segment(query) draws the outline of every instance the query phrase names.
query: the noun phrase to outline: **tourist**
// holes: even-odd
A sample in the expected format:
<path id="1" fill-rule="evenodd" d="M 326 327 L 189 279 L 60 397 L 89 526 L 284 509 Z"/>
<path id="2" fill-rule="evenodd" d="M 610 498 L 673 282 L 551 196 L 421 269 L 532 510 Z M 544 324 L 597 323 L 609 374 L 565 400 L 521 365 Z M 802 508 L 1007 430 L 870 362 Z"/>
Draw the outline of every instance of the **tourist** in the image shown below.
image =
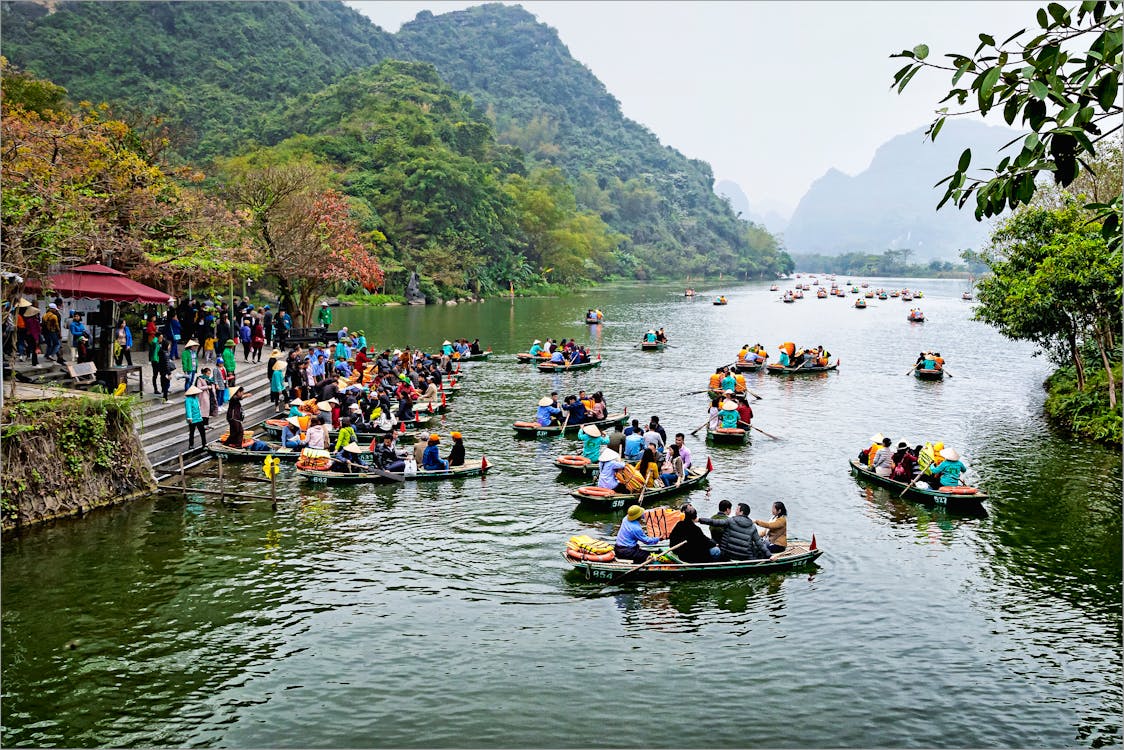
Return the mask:
<path id="1" fill-rule="evenodd" d="M 340 425 L 337 435 L 334 450 L 338 451 L 344 446 L 356 441 L 357 437 L 356 431 L 352 424 L 350 417 L 341 417 L 339 421 Z"/>
<path id="2" fill-rule="evenodd" d="M 197 428 L 200 438 L 200 446 L 204 447 L 206 443 L 205 424 L 200 407 L 199 396 L 202 390 L 193 385 L 185 391 L 185 415 L 188 426 L 189 434 L 188 450 L 192 450 L 194 446 L 194 436 Z"/>
<path id="3" fill-rule="evenodd" d="M 916 455 L 909 448 L 908 444 L 904 441 L 898 443 L 897 450 L 892 457 L 893 467 L 894 467 L 890 477 L 895 480 L 908 483 L 912 480 L 914 468 L 916 464 Z"/>
<path id="4" fill-rule="evenodd" d="M 440 458 L 438 446 L 440 441 L 440 436 L 434 433 L 428 437 L 427 445 L 422 454 L 422 460 L 419 465 L 420 468 L 427 471 L 440 471 L 447 470 L 449 465 L 448 462 Z"/>
<path id="5" fill-rule="evenodd" d="M 562 408 L 568 415 L 566 419 L 569 424 L 582 424 L 586 419 L 586 412 L 585 405 L 573 395 L 565 397 L 565 402 Z"/>
<path id="6" fill-rule="evenodd" d="M 890 438 L 883 438 L 882 445 L 875 453 L 870 465 L 880 477 L 888 477 L 892 474 L 893 468 L 893 452 L 890 446 L 892 442 Z"/>
<path id="7" fill-rule="evenodd" d="M 678 447 L 678 454 L 683 464 L 684 472 L 688 471 L 691 467 L 691 454 L 689 450 L 685 445 L 685 437 L 683 433 L 676 433 L 674 440 L 674 445 Z"/>
<path id="8" fill-rule="evenodd" d="M 394 447 L 394 435 L 389 433 L 383 436 L 382 440 L 373 450 L 373 460 L 375 465 L 383 471 L 392 472 L 402 472 L 405 467 L 405 462 L 397 453 Z"/>
<path id="9" fill-rule="evenodd" d="M 608 437 L 608 442 L 607 447 L 611 450 L 619 454 L 621 453 L 625 442 L 625 437 L 622 429 L 622 425 L 618 422 L 614 427 L 613 431 Z"/>
<path id="10" fill-rule="evenodd" d="M 170 378 L 174 368 L 170 354 L 170 342 L 166 339 L 162 339 L 159 344 L 156 355 L 157 359 L 156 366 L 160 379 L 160 390 L 162 393 L 164 402 L 168 402 L 168 396 L 170 388 Z"/>
<path id="11" fill-rule="evenodd" d="M 227 386 L 230 387 L 234 385 L 236 380 L 235 343 L 234 339 L 226 339 L 221 356 L 223 367 L 226 372 L 226 378 Z"/>
<path id="12" fill-rule="evenodd" d="M 262 351 L 266 340 L 265 328 L 260 317 L 255 315 L 250 331 L 251 357 L 253 362 L 260 363 L 262 355 Z"/>
<path id="13" fill-rule="evenodd" d="M 664 486 L 680 485 L 684 478 L 684 466 L 680 454 L 680 450 L 678 445 L 672 444 L 668 449 L 659 477 Z"/>
<path id="14" fill-rule="evenodd" d="M 38 359 L 38 355 L 40 351 L 41 333 L 42 328 L 40 316 L 41 312 L 37 307 L 28 307 L 23 313 L 25 324 L 23 332 L 26 348 L 30 355 L 32 366 L 38 367 L 39 363 Z"/>
<path id="15" fill-rule="evenodd" d="M 87 345 L 90 339 L 90 335 L 82 321 L 82 313 L 76 311 L 72 314 L 72 318 L 68 326 L 70 337 L 70 344 L 75 352 L 75 362 L 81 362 L 89 361 Z"/>
<path id="16" fill-rule="evenodd" d="M 882 446 L 883 440 L 885 439 L 883 434 L 880 432 L 871 437 L 871 444 L 869 448 L 860 453 L 860 458 L 868 467 L 872 467 L 874 458 L 877 452 Z"/>
<path id="17" fill-rule="evenodd" d="M 691 503 L 686 503 L 679 508 L 685 517 L 673 527 L 669 537 L 669 547 L 675 548 L 675 555 L 685 563 L 704 563 L 718 561 L 721 557 L 721 550 L 712 539 L 706 536 L 697 522 L 698 512 Z"/>
<path id="18" fill-rule="evenodd" d="M 724 518 L 705 518 L 699 519 L 701 523 L 723 528 L 719 543 L 724 559 L 737 560 L 769 559 L 771 553 L 759 534 L 753 521 L 750 517 L 750 505 L 739 502 L 735 516 Z"/>
<path id="19" fill-rule="evenodd" d="M 249 319 L 244 318 L 241 323 L 238 330 L 238 336 L 243 348 L 243 358 L 249 363 L 250 357 L 252 345 L 252 330 Z"/>
<path id="20" fill-rule="evenodd" d="M 599 462 L 599 473 L 597 486 L 615 491 L 621 483 L 617 480 L 616 472 L 626 467 L 626 464 L 620 460 L 621 458 L 620 454 L 607 448 L 604 448 L 598 458 Z"/>
<path id="21" fill-rule="evenodd" d="M 643 434 L 644 446 L 653 448 L 656 454 L 662 454 L 665 444 L 665 436 L 662 432 L 662 428 L 658 428 L 658 417 L 655 425 L 649 424 Z"/>
<path id="22" fill-rule="evenodd" d="M 708 417 L 707 426 L 710 431 L 716 431 L 721 424 L 720 419 L 721 408 L 720 407 L 720 397 L 715 396 L 711 400 L 711 404 L 708 410 Z"/>
<path id="23" fill-rule="evenodd" d="M 732 503 L 728 500 L 721 500 L 718 505 L 718 512 L 710 518 L 714 519 L 729 519 L 732 508 Z M 721 538 L 725 527 L 719 524 L 711 525 L 710 533 L 712 538 L 717 544 L 721 545 Z"/>
<path id="24" fill-rule="evenodd" d="M 646 486 L 653 487 L 658 485 L 660 476 L 659 459 L 656 449 L 653 445 L 645 445 L 642 452 L 640 460 L 636 467 Z"/>
<path id="25" fill-rule="evenodd" d="M 635 427 L 626 429 L 624 441 L 624 457 L 626 461 L 638 461 L 640 458 L 645 446 L 643 434 L 639 429 L 637 420 L 633 420 Z"/>
<path id="26" fill-rule="evenodd" d="M 270 375 L 270 401 L 279 411 L 281 407 L 282 394 L 285 388 L 284 383 L 284 379 L 286 368 L 285 363 L 278 361 L 273 364 L 272 371 Z"/>
<path id="27" fill-rule="evenodd" d="M 588 410 L 591 418 L 595 421 L 605 420 L 607 417 L 607 406 L 602 393 L 599 391 L 593 394 L 591 398 L 591 405 Z"/>
<path id="28" fill-rule="evenodd" d="M 784 503 L 776 500 L 772 505 L 772 519 L 766 520 L 755 519 L 754 524 L 768 530 L 765 534 L 765 539 L 770 553 L 784 552 L 787 545 L 787 510 Z"/>
<path id="29" fill-rule="evenodd" d="M 452 446 L 446 460 L 449 468 L 464 466 L 465 461 L 465 450 L 463 442 L 463 435 L 458 431 L 453 431 L 450 435 L 453 442 Z"/>
<path id="30" fill-rule="evenodd" d="M 318 415 L 313 415 L 310 420 L 310 425 L 306 433 L 306 447 L 312 449 L 326 451 L 329 440 L 329 430 L 323 419 Z"/>
<path id="31" fill-rule="evenodd" d="M 128 363 L 129 368 L 133 366 L 131 355 L 131 350 L 133 343 L 133 337 L 130 328 L 125 320 L 121 319 L 118 323 L 115 338 L 115 365 L 120 368 L 123 360 Z"/>
<path id="32" fill-rule="evenodd" d="M 49 360 L 63 361 L 58 355 L 61 345 L 61 317 L 56 303 L 51 302 L 42 317 L 42 331 L 45 357 Z"/>
<path id="33" fill-rule="evenodd" d="M 538 408 L 536 418 L 537 423 L 541 426 L 547 426 L 560 423 L 562 412 L 557 406 L 553 397 L 543 397 L 538 403 Z"/>
<path id="34" fill-rule="evenodd" d="M 253 394 L 245 393 L 244 388 L 238 387 L 231 396 L 227 405 L 226 418 L 228 422 L 228 437 L 222 442 L 229 446 L 239 448 L 243 447 L 244 438 L 243 413 L 242 403 L 243 399 Z"/>
<path id="35" fill-rule="evenodd" d="M 651 555 L 639 546 L 640 542 L 651 545 L 659 543 L 659 538 L 651 537 L 644 533 L 640 520 L 644 514 L 643 508 L 638 505 L 633 505 L 628 508 L 615 541 L 614 553 L 617 560 L 629 560 L 635 563 L 645 563 Z"/>
<path id="36" fill-rule="evenodd" d="M 185 390 L 193 383 L 197 373 L 198 367 L 198 357 L 197 352 L 199 344 L 196 340 L 190 339 L 184 346 L 181 358 L 181 365 L 183 374 Z"/>
<path id="37" fill-rule="evenodd" d="M 215 398 L 215 385 L 212 377 L 210 368 L 204 367 L 199 375 L 195 378 L 195 385 L 201 392 L 198 397 L 199 398 L 200 410 L 203 420 L 204 426 L 208 426 L 210 418 L 218 415 L 218 410 Z"/>

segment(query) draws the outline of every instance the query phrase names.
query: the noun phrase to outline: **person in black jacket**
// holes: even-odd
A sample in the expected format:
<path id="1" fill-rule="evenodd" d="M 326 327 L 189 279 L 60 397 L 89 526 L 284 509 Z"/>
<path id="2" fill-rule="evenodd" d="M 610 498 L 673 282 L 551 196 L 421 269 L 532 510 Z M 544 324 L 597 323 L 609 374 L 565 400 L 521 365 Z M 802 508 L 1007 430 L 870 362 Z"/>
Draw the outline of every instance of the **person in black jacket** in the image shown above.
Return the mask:
<path id="1" fill-rule="evenodd" d="M 735 516 L 728 518 L 703 518 L 698 520 L 702 523 L 724 528 L 719 544 L 725 560 L 744 560 L 767 559 L 772 556 L 750 516 L 750 505 L 739 502 Z"/>
<path id="2" fill-rule="evenodd" d="M 686 542 L 683 546 L 676 549 L 675 554 L 686 563 L 701 563 L 718 561 L 721 556 L 721 550 L 702 530 L 697 524 L 696 520 L 698 516 L 697 511 L 689 502 L 679 508 L 684 514 L 684 519 L 676 524 L 671 531 L 669 539 L 669 547 L 675 547 L 681 543 Z"/>

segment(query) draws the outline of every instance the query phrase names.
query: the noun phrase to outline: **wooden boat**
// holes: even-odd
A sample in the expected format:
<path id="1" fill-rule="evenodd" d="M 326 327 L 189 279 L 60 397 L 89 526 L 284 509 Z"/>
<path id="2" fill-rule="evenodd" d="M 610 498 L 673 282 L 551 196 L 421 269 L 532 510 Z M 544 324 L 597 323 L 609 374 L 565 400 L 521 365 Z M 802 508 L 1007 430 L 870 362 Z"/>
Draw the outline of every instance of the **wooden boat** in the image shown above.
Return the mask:
<path id="1" fill-rule="evenodd" d="M 822 367 L 818 366 L 786 367 L 779 364 L 770 364 L 766 366 L 766 370 L 771 374 L 778 375 L 806 374 L 825 372 L 836 370 L 839 365 L 838 359 L 835 364 L 831 364 Z"/>
<path id="2" fill-rule="evenodd" d="M 769 289 L 771 291 L 778 291 L 780 287 L 776 284 L 772 284 Z"/>
<path id="3" fill-rule="evenodd" d="M 863 296 L 867 299 L 871 299 L 875 298 L 875 293 L 872 291 L 867 290 Z"/>
<path id="4" fill-rule="evenodd" d="M 685 291 L 684 296 L 687 297 L 694 297 L 695 295 L 694 289 L 693 291 L 689 289 Z"/>
<path id="5" fill-rule="evenodd" d="M 748 430 L 740 428 L 723 428 L 721 427 L 716 430 L 711 430 L 708 426 L 707 433 L 707 440 L 719 444 L 731 444 L 744 445 L 748 440 L 749 434 Z"/>
<path id="6" fill-rule="evenodd" d="M 603 495 L 604 489 L 595 487 L 580 487 L 569 494 L 582 504 L 592 508 L 608 511 L 626 507 L 637 503 L 640 498 L 640 493 L 625 493 L 613 492 Z M 708 457 L 706 466 L 703 470 L 694 469 L 688 471 L 687 476 L 681 484 L 664 487 L 649 487 L 643 494 L 643 500 L 645 504 L 664 498 L 687 492 L 704 484 L 713 467 L 711 460 Z M 598 494 L 582 494 L 593 490 Z"/>
<path id="7" fill-rule="evenodd" d="M 267 419 L 264 423 L 264 430 L 272 436 L 280 436 L 288 420 L 280 419 Z M 356 441 L 360 444 L 374 440 L 380 440 L 388 433 L 384 431 L 365 431 L 356 433 Z M 413 442 L 417 433 L 403 432 L 399 429 L 390 431 L 396 435 L 399 442 Z M 338 430 L 329 430 L 329 440 L 334 441 L 338 435 Z M 424 423 L 415 423 L 420 427 Z"/>
<path id="8" fill-rule="evenodd" d="M 853 294 L 859 294 L 860 292 L 859 288 L 853 286 L 850 291 Z"/>
<path id="9" fill-rule="evenodd" d="M 817 298 L 822 299 L 827 298 L 828 294 L 826 290 L 821 288 L 817 291 L 816 296 Z"/>
<path id="10" fill-rule="evenodd" d="M 529 363 L 534 359 L 545 361 L 549 361 L 550 355 L 549 353 L 537 355 L 535 358 L 529 352 L 522 352 L 515 355 L 518 362 L 523 363 Z"/>
<path id="11" fill-rule="evenodd" d="M 809 568 L 823 553 L 813 539 L 810 543 L 789 537 L 787 547 L 783 552 L 773 555 L 771 559 L 726 561 L 702 563 L 653 563 L 640 567 L 629 561 L 600 562 L 574 559 L 563 551 L 563 558 L 576 570 L 583 572 L 588 581 L 610 581 L 631 571 L 630 580 L 683 580 L 762 575 Z M 665 550 L 666 546 L 651 548 L 654 553 Z"/>
<path id="12" fill-rule="evenodd" d="M 526 437 L 536 437 L 555 436 L 563 434 L 562 425 L 542 426 L 535 422 L 516 421 L 512 424 L 517 436 Z M 604 432 L 618 425 L 623 425 L 628 419 L 627 410 L 619 414 L 609 415 L 606 419 L 592 422 L 586 422 L 578 424 L 566 424 L 564 434 L 569 435 L 575 435 L 583 427 L 591 424 L 595 425 Z"/>
<path id="13" fill-rule="evenodd" d="M 794 296 L 787 294 L 782 298 L 782 302 L 790 304 L 795 302 Z"/>
<path id="14" fill-rule="evenodd" d="M 945 508 L 951 512 L 984 513 L 983 502 L 988 499 L 988 494 L 976 487 L 966 487 L 948 488 L 952 491 L 933 490 L 880 476 L 876 472 L 857 460 L 850 459 L 851 473 L 855 476 L 890 489 L 896 497 L 904 493 L 904 497 L 930 505 Z"/>
<path id="15" fill-rule="evenodd" d="M 724 298 L 718 298 L 714 300 L 712 304 L 718 306 L 723 305 L 727 305 L 728 301 Z"/>
<path id="16" fill-rule="evenodd" d="M 566 365 L 560 365 L 549 362 L 544 362 L 537 365 L 537 369 L 541 372 L 547 373 L 562 372 L 578 372 L 593 369 L 601 366 L 602 361 L 599 356 L 598 358 L 589 362 Z"/>
<path id="17" fill-rule="evenodd" d="M 766 361 L 762 360 L 758 362 L 751 362 L 740 360 L 735 363 L 735 369 L 739 372 L 754 372 L 762 370 L 765 366 Z"/>
<path id="18" fill-rule="evenodd" d="M 804 297 L 803 291 L 799 290 L 798 290 L 794 292 L 793 297 L 796 299 L 803 299 Z"/>
<path id="19" fill-rule="evenodd" d="M 593 325 L 599 324 L 603 322 L 603 318 L 591 317 L 587 316 L 583 319 L 586 324 Z"/>
<path id="20" fill-rule="evenodd" d="M 914 293 L 915 300 L 916 299 L 922 299 L 923 297 L 923 292 L 919 290 Z"/>
<path id="21" fill-rule="evenodd" d="M 924 314 L 919 311 L 916 313 L 911 312 L 911 313 L 907 315 L 907 319 L 911 322 L 924 322 L 925 318 Z"/>
<path id="22" fill-rule="evenodd" d="M 868 306 L 864 298 L 858 298 L 854 304 L 854 307 L 858 309 L 864 309 Z"/>
<path id="23" fill-rule="evenodd" d="M 869 283 L 867 282 L 863 282 L 859 285 L 863 288 L 867 288 L 869 285 Z"/>
<path id="24" fill-rule="evenodd" d="M 969 292 L 963 292 L 961 296 L 962 300 L 969 300 L 969 301 L 973 299 L 973 295 Z"/>
<path id="25" fill-rule="evenodd" d="M 599 471 L 599 463 L 595 461 L 591 461 L 580 454 L 565 454 L 555 459 L 553 463 L 562 473 L 572 476 L 586 478 L 597 475 Z"/>
<path id="26" fill-rule="evenodd" d="M 405 481 L 439 481 L 485 475 L 491 467 L 483 456 L 480 460 L 468 461 L 462 466 L 441 470 L 425 470 L 419 469 L 415 475 L 407 476 L 401 472 L 384 472 L 378 473 L 373 471 L 348 473 L 319 470 L 298 469 L 297 474 L 302 478 L 314 483 L 325 484 L 344 484 L 385 483 L 394 482 L 398 479 Z"/>
<path id="27" fill-rule="evenodd" d="M 459 358 L 455 358 L 453 362 L 464 362 L 487 361 L 492 353 L 491 348 L 478 354 L 461 355 Z"/>
<path id="28" fill-rule="evenodd" d="M 219 440 L 206 444 L 206 449 L 213 455 L 232 460 L 246 460 L 263 459 L 270 456 L 283 460 L 290 460 L 295 461 L 299 456 L 301 451 L 281 446 L 280 443 L 268 443 L 271 449 L 267 451 L 255 451 L 244 448 L 238 448 L 224 444 Z"/>
<path id="29" fill-rule="evenodd" d="M 926 370 L 920 367 L 919 367 L 914 370 L 915 377 L 922 380 L 939 380 L 943 379 L 944 375 L 943 369 Z"/>
<path id="30" fill-rule="evenodd" d="M 894 298 L 896 298 L 900 296 L 900 292 L 899 292 L 895 290 L 890 292 L 890 296 Z"/>
<path id="31" fill-rule="evenodd" d="M 662 351 L 667 347 L 667 342 L 648 342 L 641 342 L 640 347 L 642 351 Z"/>
<path id="32" fill-rule="evenodd" d="M 903 293 L 901 296 L 901 301 L 906 302 L 913 301 L 914 297 L 910 294 Z"/>
<path id="33" fill-rule="evenodd" d="M 878 298 L 879 300 L 883 300 L 884 301 L 889 299 L 889 297 L 887 293 L 883 292 L 878 294 Z"/>

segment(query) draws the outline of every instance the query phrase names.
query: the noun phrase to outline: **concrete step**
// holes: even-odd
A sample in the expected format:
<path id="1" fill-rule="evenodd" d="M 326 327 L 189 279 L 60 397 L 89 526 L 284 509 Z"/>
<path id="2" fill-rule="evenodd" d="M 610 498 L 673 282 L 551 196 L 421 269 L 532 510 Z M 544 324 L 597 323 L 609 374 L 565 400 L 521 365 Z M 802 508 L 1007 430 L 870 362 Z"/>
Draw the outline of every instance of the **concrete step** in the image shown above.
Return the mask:
<path id="1" fill-rule="evenodd" d="M 140 431 L 141 440 L 150 462 L 156 466 L 187 451 L 188 436 L 181 395 L 177 403 L 170 400 L 169 404 L 159 407 Z M 259 389 L 243 402 L 244 424 L 248 430 L 259 422 L 274 415 L 275 407 L 270 403 L 268 389 Z M 227 430 L 224 407 L 220 407 L 220 413 L 211 419 L 207 434 L 208 440 L 215 439 Z"/>

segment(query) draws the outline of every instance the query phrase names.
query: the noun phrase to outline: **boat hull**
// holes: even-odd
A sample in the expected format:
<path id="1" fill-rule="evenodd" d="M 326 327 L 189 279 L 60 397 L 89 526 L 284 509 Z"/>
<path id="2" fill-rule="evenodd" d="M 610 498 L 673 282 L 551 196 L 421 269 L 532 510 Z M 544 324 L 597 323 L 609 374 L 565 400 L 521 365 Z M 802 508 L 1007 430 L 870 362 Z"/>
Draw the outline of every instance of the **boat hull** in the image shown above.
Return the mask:
<path id="1" fill-rule="evenodd" d="M 743 445 L 748 441 L 749 433 L 747 430 L 740 428 L 720 428 L 716 431 L 713 431 L 708 428 L 707 433 L 707 440 L 717 444 L 726 444 Z"/>
<path id="2" fill-rule="evenodd" d="M 540 363 L 537 367 L 538 371 L 544 373 L 567 372 L 578 372 L 593 369 L 601 366 L 603 360 L 597 359 L 586 363 L 572 364 L 568 366 L 564 365 L 558 365 L 551 363 Z"/>
<path id="3" fill-rule="evenodd" d="M 563 434 L 562 425 L 544 426 L 528 422 L 524 423 L 519 422 L 512 424 L 517 436 L 533 438 L 557 436 Z M 564 434 L 569 435 L 576 435 L 581 428 L 587 425 L 593 424 L 603 431 L 625 423 L 628 417 L 627 412 L 614 415 L 610 415 L 606 419 L 593 422 L 586 422 L 579 424 L 566 424 Z"/>
<path id="4" fill-rule="evenodd" d="M 663 351 L 666 346 L 666 342 L 642 342 L 640 345 L 641 350 L 646 351 Z"/>
<path id="5" fill-rule="evenodd" d="M 989 497 L 983 490 L 971 495 L 946 493 L 935 490 L 926 489 L 879 475 L 853 458 L 850 462 L 851 473 L 857 478 L 877 484 L 890 490 L 895 497 L 903 494 L 907 498 L 934 507 L 946 508 L 949 512 L 979 515 L 987 515 L 983 504 Z"/>
<path id="6" fill-rule="evenodd" d="M 771 364 L 766 367 L 767 372 L 774 375 L 794 375 L 819 373 L 833 371 L 838 369 L 838 364 L 833 364 L 822 367 L 817 366 L 805 367 L 785 367 L 778 364 Z"/>
<path id="7" fill-rule="evenodd" d="M 640 567 L 630 562 L 599 562 L 574 560 L 563 553 L 563 557 L 574 569 L 583 573 L 587 580 L 603 582 L 612 580 L 627 573 L 632 580 L 682 580 L 755 576 L 809 568 L 823 553 L 822 549 L 809 549 L 807 543 L 791 540 L 786 550 L 767 560 L 746 560 L 703 563 L 654 563 Z"/>
<path id="8" fill-rule="evenodd" d="M 598 462 L 592 462 L 581 464 L 568 463 L 562 460 L 564 458 L 573 458 L 573 454 L 566 456 L 562 456 L 554 460 L 554 466 L 562 473 L 572 477 L 588 478 L 597 475 L 598 471 Z"/>
<path id="9" fill-rule="evenodd" d="M 914 376 L 919 379 L 931 381 L 942 380 L 944 376 L 944 370 L 925 370 L 920 368 L 914 369 Z"/>
<path id="10" fill-rule="evenodd" d="M 753 363 L 739 361 L 735 363 L 735 367 L 738 372 L 756 372 L 764 369 L 766 363 L 763 359 L 761 362 Z"/>
<path id="11" fill-rule="evenodd" d="M 440 481 L 486 475 L 491 468 L 491 464 L 485 465 L 482 460 L 465 462 L 465 465 L 444 470 L 434 471 L 418 470 L 415 476 L 407 476 L 403 473 L 387 473 L 393 476 L 387 476 L 371 473 L 347 473 L 301 469 L 297 469 L 297 474 L 302 478 L 316 484 L 342 484 L 387 483 L 395 482 L 394 476 L 405 481 Z"/>

